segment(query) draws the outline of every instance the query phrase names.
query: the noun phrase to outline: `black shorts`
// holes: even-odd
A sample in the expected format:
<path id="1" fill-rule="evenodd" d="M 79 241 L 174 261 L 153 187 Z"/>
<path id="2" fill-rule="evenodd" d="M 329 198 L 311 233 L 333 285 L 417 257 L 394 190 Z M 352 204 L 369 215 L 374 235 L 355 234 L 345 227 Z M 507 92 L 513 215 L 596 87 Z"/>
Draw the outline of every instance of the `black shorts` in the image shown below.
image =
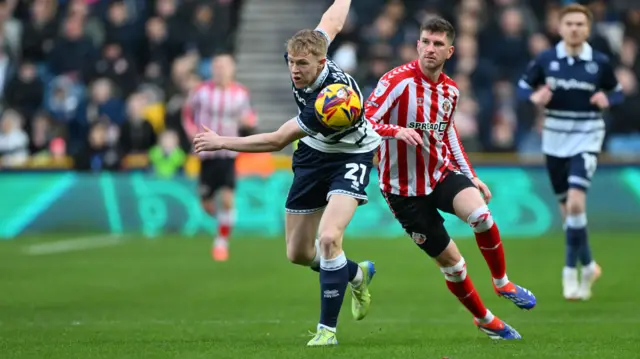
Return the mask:
<path id="1" fill-rule="evenodd" d="M 307 214 L 316 212 L 323 209 L 327 205 L 329 198 L 332 194 L 340 194 L 350 196 L 356 199 L 360 205 L 366 204 L 368 200 L 366 191 L 370 178 L 370 173 L 373 166 L 374 152 L 358 153 L 323 153 L 312 148 L 300 141 L 298 147 L 293 156 L 293 166 L 294 178 L 286 202 L 286 212 L 296 214 Z"/>
<path id="2" fill-rule="evenodd" d="M 222 188 L 234 189 L 236 180 L 235 165 L 235 158 L 209 158 L 207 159 L 202 159 L 199 180 L 199 191 L 201 199 L 210 199 L 214 196 L 216 192 Z"/>
<path id="3" fill-rule="evenodd" d="M 436 258 L 449 245 L 450 238 L 444 226 L 444 219 L 437 210 L 455 215 L 453 200 L 458 193 L 467 188 L 475 186 L 471 180 L 462 173 L 453 171 L 447 171 L 444 178 L 440 181 L 429 195 L 406 197 L 384 192 L 383 195 L 395 217 L 415 243 L 430 256 Z"/>
<path id="4" fill-rule="evenodd" d="M 546 165 L 550 181 L 557 198 L 562 203 L 566 202 L 568 189 L 573 188 L 586 192 L 590 186 L 592 178 L 596 170 L 597 166 L 598 154 L 584 152 L 571 157 L 564 158 L 546 155 Z"/>

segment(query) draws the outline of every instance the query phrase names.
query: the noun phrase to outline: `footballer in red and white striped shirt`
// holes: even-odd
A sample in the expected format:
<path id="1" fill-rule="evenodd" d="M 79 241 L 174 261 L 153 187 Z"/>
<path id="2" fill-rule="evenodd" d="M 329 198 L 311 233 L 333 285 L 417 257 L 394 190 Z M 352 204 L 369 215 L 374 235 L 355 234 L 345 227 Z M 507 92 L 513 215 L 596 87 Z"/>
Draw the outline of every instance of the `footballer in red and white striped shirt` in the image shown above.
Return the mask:
<path id="1" fill-rule="evenodd" d="M 250 104 L 250 98 L 248 90 L 242 85 L 234 81 L 235 66 L 233 58 L 229 55 L 219 55 L 214 58 L 212 62 L 213 79 L 203 83 L 190 94 L 183 109 L 183 125 L 187 134 L 193 139 L 199 129 L 205 127 L 227 136 L 239 136 L 242 130 L 249 131 L 255 127 L 256 121 L 256 116 Z M 218 232 L 213 244 L 212 255 L 215 260 L 222 261 L 228 259 L 228 241 L 233 225 L 235 216 L 233 206 L 233 202 L 235 183 L 235 162 L 236 152 L 223 150 L 214 152 L 200 152 L 201 164 L 199 183 L 199 190 L 203 207 L 209 214 L 217 216 L 218 224 Z M 221 209 L 216 209 L 214 203 L 214 196 L 220 195 Z"/>
<path id="2" fill-rule="evenodd" d="M 419 59 L 396 68 L 384 75 L 365 105 L 365 115 L 384 140 L 379 150 L 379 175 L 381 190 L 396 218 L 419 247 L 438 262 L 444 275 L 449 289 L 474 316 L 474 323 L 493 339 L 521 339 L 515 330 L 492 314 L 483 304 L 467 273 L 464 259 L 449 236 L 443 224 L 444 220 L 438 210 L 456 215 L 471 226 L 475 234 L 477 243 L 492 273 L 494 288 L 497 294 L 508 299 L 522 309 L 532 309 L 537 302 L 532 293 L 508 280 L 503 248 L 498 229 L 487 206 L 491 194 L 487 186 L 478 179 L 465 153 L 454 124 L 455 109 L 461 95 L 454 81 L 442 72 L 444 64 L 453 54 L 454 27 L 447 21 L 437 16 L 426 21 L 421 27 L 417 47 Z"/>

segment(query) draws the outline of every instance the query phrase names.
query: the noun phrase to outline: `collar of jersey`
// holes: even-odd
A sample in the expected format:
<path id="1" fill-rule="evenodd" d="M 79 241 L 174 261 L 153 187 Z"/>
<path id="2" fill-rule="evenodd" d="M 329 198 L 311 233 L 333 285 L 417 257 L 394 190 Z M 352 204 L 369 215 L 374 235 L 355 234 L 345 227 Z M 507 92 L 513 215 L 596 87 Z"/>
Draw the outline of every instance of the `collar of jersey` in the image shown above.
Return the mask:
<path id="1" fill-rule="evenodd" d="M 329 73 L 329 69 L 326 63 L 325 64 L 323 69 L 313 84 L 303 90 L 308 93 L 316 91 L 324 82 L 326 79 Z"/>
<path id="2" fill-rule="evenodd" d="M 586 42 L 582 45 L 582 50 L 578 57 L 580 59 L 586 61 L 592 61 L 593 57 L 593 50 L 591 46 Z M 565 43 L 564 41 L 560 41 L 556 46 L 556 54 L 559 59 L 562 59 L 568 57 L 566 50 Z"/>

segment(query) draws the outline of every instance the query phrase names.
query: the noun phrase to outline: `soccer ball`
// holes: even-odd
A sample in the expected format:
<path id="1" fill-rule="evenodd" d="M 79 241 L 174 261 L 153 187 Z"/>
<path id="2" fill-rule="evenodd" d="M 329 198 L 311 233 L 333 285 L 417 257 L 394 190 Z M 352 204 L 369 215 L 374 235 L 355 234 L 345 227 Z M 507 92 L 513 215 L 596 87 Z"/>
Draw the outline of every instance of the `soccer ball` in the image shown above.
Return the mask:
<path id="1" fill-rule="evenodd" d="M 358 120 L 362 112 L 362 108 L 361 101 L 357 93 L 350 87 L 344 84 L 331 84 L 323 89 L 316 98 L 315 105 L 316 116 L 326 127 L 337 130 L 348 128 Z"/>

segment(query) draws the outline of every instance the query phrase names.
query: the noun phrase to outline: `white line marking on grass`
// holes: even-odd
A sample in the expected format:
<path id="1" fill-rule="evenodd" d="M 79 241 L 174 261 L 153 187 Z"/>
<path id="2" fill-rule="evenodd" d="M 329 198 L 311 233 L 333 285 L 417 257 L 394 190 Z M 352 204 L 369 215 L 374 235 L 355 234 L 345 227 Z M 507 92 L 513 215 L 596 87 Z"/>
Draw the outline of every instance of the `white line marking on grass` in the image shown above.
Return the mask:
<path id="1" fill-rule="evenodd" d="M 114 246 L 121 244 L 124 240 L 120 235 L 99 235 L 97 236 L 90 236 L 52 242 L 30 245 L 25 248 L 25 253 L 29 255 L 45 255 L 62 253 Z"/>

